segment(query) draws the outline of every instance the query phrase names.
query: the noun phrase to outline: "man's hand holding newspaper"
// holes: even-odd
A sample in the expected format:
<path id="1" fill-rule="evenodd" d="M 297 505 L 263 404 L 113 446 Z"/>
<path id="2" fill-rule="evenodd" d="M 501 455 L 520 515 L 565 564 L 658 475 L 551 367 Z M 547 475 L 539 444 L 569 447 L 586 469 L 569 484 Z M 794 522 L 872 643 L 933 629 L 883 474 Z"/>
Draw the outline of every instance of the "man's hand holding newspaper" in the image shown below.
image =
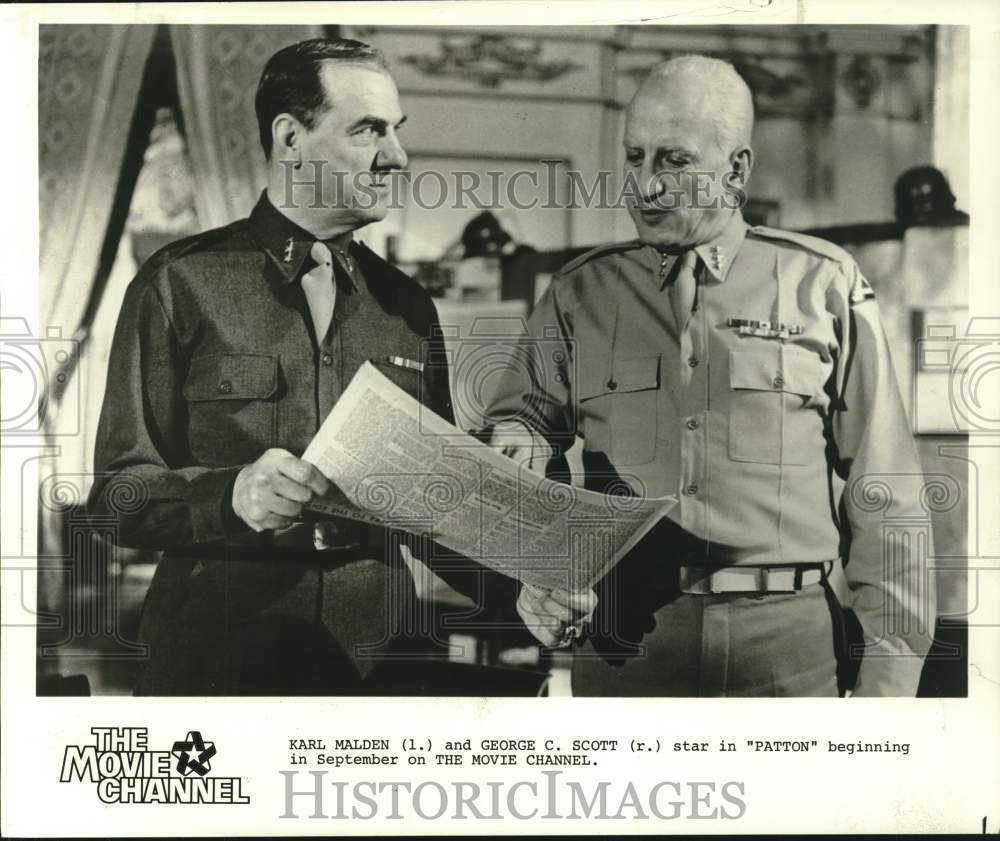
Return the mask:
<path id="1" fill-rule="evenodd" d="M 597 602 L 591 589 L 675 503 L 676 499 L 606 495 L 550 480 L 541 475 L 549 455 L 542 440 L 525 427 L 497 426 L 489 446 L 447 423 L 389 380 L 369 363 L 359 370 L 302 457 L 317 467 L 344 495 L 312 501 L 309 509 L 429 536 L 433 542 L 523 583 L 518 605 L 521 616 L 542 642 L 548 645 L 570 641 Z"/>
<path id="2" fill-rule="evenodd" d="M 597 605 L 597 594 L 591 589 L 572 592 L 561 589 L 545 589 L 522 583 L 517 605 L 518 612 L 525 625 L 542 644 L 549 647 L 565 647 L 582 634 Z M 492 431 L 490 446 L 496 451 L 531 470 L 544 475 L 546 464 L 552 455 L 552 450 L 543 439 L 524 424 L 514 419 L 498 422 Z"/>

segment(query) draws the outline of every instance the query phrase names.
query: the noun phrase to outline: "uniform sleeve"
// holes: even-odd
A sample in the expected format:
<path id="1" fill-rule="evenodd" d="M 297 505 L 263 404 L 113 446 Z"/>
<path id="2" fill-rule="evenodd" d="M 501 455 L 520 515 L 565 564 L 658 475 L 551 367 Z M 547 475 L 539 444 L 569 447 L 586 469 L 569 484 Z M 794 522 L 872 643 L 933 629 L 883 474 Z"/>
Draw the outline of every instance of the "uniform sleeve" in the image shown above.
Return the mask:
<path id="1" fill-rule="evenodd" d="M 425 366 L 429 408 L 449 423 L 454 424 L 455 420 L 451 394 L 449 366 L 444 340 L 436 307 L 432 301 L 428 299 L 429 314 L 428 323 L 428 339 L 425 345 L 423 362 Z"/>
<path id="2" fill-rule="evenodd" d="M 528 322 L 526 335 L 519 341 L 489 403 L 486 415 L 492 424 L 505 420 L 520 420 L 558 452 L 572 444 L 575 433 L 575 412 L 572 399 L 572 367 L 574 363 L 572 310 L 563 299 L 567 297 L 566 283 L 557 277 L 537 303 Z"/>
<path id="3" fill-rule="evenodd" d="M 97 432 L 95 452 L 95 479 L 87 506 L 92 513 L 115 516 L 118 528 L 118 544 L 134 548 L 166 550 L 219 540 L 231 533 L 249 530 L 231 511 L 232 484 L 241 467 L 213 468 L 187 465 L 186 405 L 181 392 L 184 374 L 181 350 L 167 310 L 152 276 L 141 273 L 126 291 L 110 354 L 106 392 Z"/>
<path id="4" fill-rule="evenodd" d="M 830 302 L 841 329 L 841 346 L 836 369 L 837 400 L 833 404 L 834 469 L 845 482 L 843 505 L 850 534 L 850 547 L 846 573 L 851 604 L 864 630 L 865 650 L 855 692 L 859 696 L 915 696 L 924 657 L 930 645 L 935 619 L 934 579 L 925 562 L 932 554 L 929 516 L 920 503 L 923 474 L 895 376 L 886 339 L 872 291 L 854 263 L 844 265 L 842 280 L 831 293 Z M 916 525 L 927 535 L 926 544 L 914 537 L 905 524 Z"/>

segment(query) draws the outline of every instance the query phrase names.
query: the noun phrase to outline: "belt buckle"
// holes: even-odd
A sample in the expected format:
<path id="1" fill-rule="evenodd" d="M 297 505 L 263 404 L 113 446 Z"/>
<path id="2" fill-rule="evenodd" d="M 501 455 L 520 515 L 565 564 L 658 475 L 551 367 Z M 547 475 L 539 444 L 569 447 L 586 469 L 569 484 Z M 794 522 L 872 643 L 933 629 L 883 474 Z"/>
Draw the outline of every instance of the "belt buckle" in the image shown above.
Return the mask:
<path id="1" fill-rule="evenodd" d="M 778 593 L 794 593 L 802 589 L 802 567 L 797 565 L 792 567 L 778 567 L 766 569 L 768 588 L 769 592 Z"/>
<path id="2" fill-rule="evenodd" d="M 801 590 L 801 570 L 797 567 L 779 567 L 758 566 L 754 567 L 732 567 L 723 571 L 732 579 L 734 572 L 736 578 L 745 577 L 748 584 L 752 573 L 752 586 L 735 586 L 736 582 L 731 586 L 716 585 L 714 579 L 712 591 L 716 593 L 744 593 L 755 598 L 762 598 L 769 594 L 792 593 Z"/>
<path id="3" fill-rule="evenodd" d="M 750 597 L 761 598 L 769 594 L 794 593 L 803 590 L 805 570 L 802 565 L 788 566 L 733 566 L 714 568 L 680 566 L 679 582 L 681 591 L 688 594 L 701 595 L 742 593 Z M 820 576 L 829 574 L 823 569 Z"/>
<path id="4" fill-rule="evenodd" d="M 335 543 L 330 541 L 343 536 L 339 534 L 340 530 L 335 522 L 327 521 L 318 521 L 313 524 L 313 545 L 316 551 L 341 550 L 361 546 L 357 540 Z"/>

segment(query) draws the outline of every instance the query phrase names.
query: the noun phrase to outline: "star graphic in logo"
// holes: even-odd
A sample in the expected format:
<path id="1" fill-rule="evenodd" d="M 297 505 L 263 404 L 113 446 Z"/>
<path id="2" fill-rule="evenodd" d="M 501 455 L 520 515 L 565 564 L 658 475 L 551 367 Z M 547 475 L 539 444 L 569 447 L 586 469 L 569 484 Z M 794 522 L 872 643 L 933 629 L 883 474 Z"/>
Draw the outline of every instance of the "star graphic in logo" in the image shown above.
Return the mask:
<path id="1" fill-rule="evenodd" d="M 176 770 L 183 776 L 187 776 L 192 771 L 203 777 L 210 771 L 210 759 L 216 755 L 216 749 L 213 742 L 203 740 L 200 731 L 188 731 L 186 740 L 174 742 L 171 753 L 177 760 Z M 197 754 L 193 759 L 191 753 Z"/>

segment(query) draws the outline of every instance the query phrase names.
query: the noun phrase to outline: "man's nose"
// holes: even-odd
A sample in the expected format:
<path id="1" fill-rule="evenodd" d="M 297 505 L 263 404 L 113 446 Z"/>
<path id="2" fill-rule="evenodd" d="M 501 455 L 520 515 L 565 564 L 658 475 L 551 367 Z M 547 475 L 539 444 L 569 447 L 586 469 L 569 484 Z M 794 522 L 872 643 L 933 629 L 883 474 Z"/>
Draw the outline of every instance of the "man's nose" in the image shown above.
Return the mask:
<path id="1" fill-rule="evenodd" d="M 388 132 L 380 145 L 377 162 L 380 167 L 391 169 L 401 169 L 405 167 L 408 161 L 408 157 L 394 132 Z"/>
<path id="2" fill-rule="evenodd" d="M 653 202 L 663 195 L 667 186 L 663 183 L 662 173 L 656 170 L 651 162 L 643 164 L 640 174 L 641 197 L 645 203 Z"/>

